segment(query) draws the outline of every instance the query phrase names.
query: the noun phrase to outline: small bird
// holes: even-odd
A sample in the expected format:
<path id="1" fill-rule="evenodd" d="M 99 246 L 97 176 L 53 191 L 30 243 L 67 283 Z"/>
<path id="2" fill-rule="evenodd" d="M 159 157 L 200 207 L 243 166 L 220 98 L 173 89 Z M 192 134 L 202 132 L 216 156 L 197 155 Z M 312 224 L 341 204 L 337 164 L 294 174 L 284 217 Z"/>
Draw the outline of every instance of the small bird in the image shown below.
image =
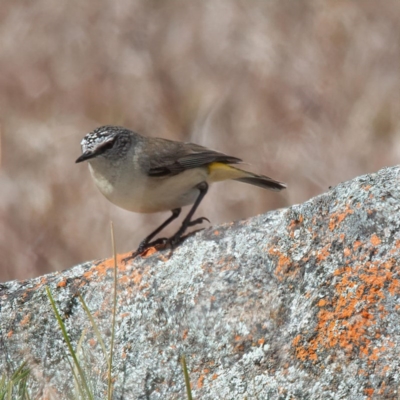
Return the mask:
<path id="1" fill-rule="evenodd" d="M 91 174 L 100 192 L 110 201 L 121 208 L 138 213 L 152 213 L 171 210 L 172 215 L 142 241 L 132 257 L 157 244 L 165 243 L 175 247 L 180 241 L 187 228 L 199 224 L 208 219 L 204 217 L 192 219 L 197 208 L 206 194 L 210 183 L 226 180 L 234 180 L 277 191 L 287 188 L 285 184 L 262 175 L 257 175 L 230 165 L 241 163 L 241 159 L 218 152 L 196 144 L 143 136 L 126 128 L 117 126 L 102 126 L 87 134 L 81 142 L 82 155 L 76 159 L 76 164 L 88 160 Z M 158 233 L 179 216 L 182 207 L 193 204 L 178 231 L 172 237 L 151 241 Z"/>

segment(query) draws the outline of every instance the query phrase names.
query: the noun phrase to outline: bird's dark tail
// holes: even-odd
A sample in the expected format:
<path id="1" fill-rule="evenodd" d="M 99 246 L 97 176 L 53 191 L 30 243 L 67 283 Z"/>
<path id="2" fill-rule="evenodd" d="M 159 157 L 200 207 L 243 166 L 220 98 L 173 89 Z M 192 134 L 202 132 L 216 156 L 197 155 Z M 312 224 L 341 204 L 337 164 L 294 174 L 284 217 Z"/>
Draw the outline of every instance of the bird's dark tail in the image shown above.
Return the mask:
<path id="1" fill-rule="evenodd" d="M 266 176 L 260 175 L 255 174 L 224 163 L 215 162 L 209 165 L 209 182 L 215 182 L 230 179 L 250 184 L 266 189 L 272 190 L 279 191 L 286 188 L 286 185 L 283 183 L 275 180 Z"/>
<path id="2" fill-rule="evenodd" d="M 284 183 L 274 180 L 273 179 L 266 176 L 258 175 L 253 175 L 245 177 L 234 179 L 238 181 L 254 185 L 262 188 L 271 190 L 278 191 L 282 190 L 286 188 L 286 185 Z"/>

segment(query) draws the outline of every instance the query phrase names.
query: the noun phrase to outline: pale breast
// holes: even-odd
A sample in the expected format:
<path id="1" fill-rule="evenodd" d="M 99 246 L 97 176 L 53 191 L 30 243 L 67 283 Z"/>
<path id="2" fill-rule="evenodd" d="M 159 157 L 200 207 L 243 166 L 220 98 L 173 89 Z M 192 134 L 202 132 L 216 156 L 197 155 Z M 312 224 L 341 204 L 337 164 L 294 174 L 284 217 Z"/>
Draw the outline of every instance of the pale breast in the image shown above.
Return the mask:
<path id="1" fill-rule="evenodd" d="M 107 178 L 99 174 L 95 171 L 92 172 L 93 177 L 99 189 L 111 202 L 120 207 L 130 211 L 142 213 L 150 213 L 170 210 L 188 205 L 194 203 L 199 193 L 196 185 L 207 179 L 207 168 L 196 168 L 184 172 L 174 176 L 166 177 L 149 177 L 141 173 L 135 174 L 131 173 L 114 177 L 112 182 Z"/>

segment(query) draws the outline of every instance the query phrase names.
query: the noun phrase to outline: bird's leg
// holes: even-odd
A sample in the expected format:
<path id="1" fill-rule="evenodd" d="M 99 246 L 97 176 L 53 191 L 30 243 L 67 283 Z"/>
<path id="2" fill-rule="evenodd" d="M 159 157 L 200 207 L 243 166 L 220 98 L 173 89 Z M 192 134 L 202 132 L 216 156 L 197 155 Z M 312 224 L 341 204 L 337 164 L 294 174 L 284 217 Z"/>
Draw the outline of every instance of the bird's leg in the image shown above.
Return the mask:
<path id="1" fill-rule="evenodd" d="M 181 226 L 179 230 L 170 238 L 166 241 L 173 247 L 177 245 L 188 227 L 196 225 L 208 219 L 204 217 L 201 217 L 192 221 L 191 220 L 192 217 L 208 190 L 208 186 L 207 182 L 203 181 L 196 186 L 200 192 L 197 198 L 189 212 L 183 221 Z"/>
<path id="2" fill-rule="evenodd" d="M 128 257 L 123 259 L 124 262 L 136 257 L 137 255 L 141 253 L 148 248 L 165 242 L 169 239 L 165 238 L 161 238 L 154 241 L 150 242 L 153 237 L 155 236 L 168 225 L 180 215 L 181 207 L 176 209 L 172 210 L 172 215 L 156 229 L 143 240 L 136 251 L 132 253 L 132 255 Z"/>
<path id="3" fill-rule="evenodd" d="M 147 248 L 163 242 L 167 239 L 162 238 L 158 239 L 153 242 L 150 242 L 153 237 L 155 236 L 168 225 L 180 215 L 181 209 L 182 208 L 178 208 L 173 210 L 172 211 L 172 215 L 156 229 L 143 240 L 142 241 L 139 246 L 136 252 L 136 253 L 140 254 L 141 253 Z"/>
<path id="4" fill-rule="evenodd" d="M 208 218 L 204 217 L 200 217 L 196 219 L 189 222 L 188 227 L 194 226 L 203 222 L 206 221 L 210 223 L 210 220 Z"/>

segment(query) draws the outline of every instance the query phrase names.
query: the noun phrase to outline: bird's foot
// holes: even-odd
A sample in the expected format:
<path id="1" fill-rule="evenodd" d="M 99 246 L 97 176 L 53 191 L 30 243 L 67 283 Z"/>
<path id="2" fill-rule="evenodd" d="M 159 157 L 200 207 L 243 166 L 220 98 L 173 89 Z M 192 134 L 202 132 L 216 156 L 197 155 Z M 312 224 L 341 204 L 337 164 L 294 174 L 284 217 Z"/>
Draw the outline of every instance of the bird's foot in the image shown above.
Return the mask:
<path id="1" fill-rule="evenodd" d="M 206 221 L 210 223 L 209 219 L 205 217 L 200 217 L 196 219 L 189 222 L 187 226 L 188 227 L 194 226 L 203 222 Z"/>
<path id="2" fill-rule="evenodd" d="M 161 249 L 165 247 L 164 245 L 168 242 L 169 238 L 160 238 L 150 242 L 142 241 L 139 246 L 137 250 L 132 253 L 131 255 L 121 260 L 125 263 L 130 260 L 135 258 L 140 255 L 141 255 L 146 252 L 149 248 L 154 247 L 160 248 Z"/>
<path id="3" fill-rule="evenodd" d="M 170 247 L 169 257 L 171 256 L 175 248 L 181 243 L 188 237 L 203 229 L 196 230 L 184 236 L 183 236 L 187 228 L 197 225 L 205 221 L 210 222 L 208 218 L 204 217 L 200 217 L 196 219 L 191 221 L 190 221 L 182 226 L 174 235 L 169 238 L 160 238 L 150 242 L 143 240 L 140 244 L 137 250 L 127 257 L 122 260 L 125 263 L 130 260 L 133 259 L 142 254 L 151 247 L 155 247 L 159 250 L 163 250 L 168 247 Z"/>
<path id="4" fill-rule="evenodd" d="M 206 217 L 200 217 L 196 219 L 188 222 L 188 223 L 182 225 L 180 229 L 171 237 L 166 241 L 166 245 L 170 246 L 172 251 L 181 243 L 188 237 L 201 230 L 203 229 L 201 229 L 197 230 L 188 234 L 184 236 L 184 234 L 187 228 L 190 227 L 197 225 L 205 221 L 210 222 Z"/>

